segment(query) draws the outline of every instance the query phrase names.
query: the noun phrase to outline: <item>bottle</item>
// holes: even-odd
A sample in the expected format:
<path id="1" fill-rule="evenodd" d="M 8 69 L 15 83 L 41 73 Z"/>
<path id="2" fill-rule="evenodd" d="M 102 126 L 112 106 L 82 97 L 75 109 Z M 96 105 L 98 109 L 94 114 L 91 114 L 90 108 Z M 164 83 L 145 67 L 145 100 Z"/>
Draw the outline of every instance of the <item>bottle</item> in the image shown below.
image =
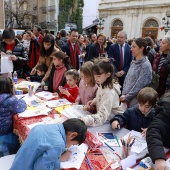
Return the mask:
<path id="1" fill-rule="evenodd" d="M 17 83 L 18 79 L 16 70 L 15 72 L 14 70 L 13 77 L 13 82 L 16 83 Z"/>
<path id="2" fill-rule="evenodd" d="M 12 81 L 12 73 L 10 72 L 8 72 L 8 77 L 11 78 Z"/>

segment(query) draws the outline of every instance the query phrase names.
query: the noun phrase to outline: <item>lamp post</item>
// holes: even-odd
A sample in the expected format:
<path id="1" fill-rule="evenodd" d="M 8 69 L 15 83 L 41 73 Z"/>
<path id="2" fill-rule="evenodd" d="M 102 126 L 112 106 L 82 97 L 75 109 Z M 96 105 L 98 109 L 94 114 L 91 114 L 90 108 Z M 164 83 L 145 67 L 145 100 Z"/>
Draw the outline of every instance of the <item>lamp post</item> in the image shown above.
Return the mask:
<path id="1" fill-rule="evenodd" d="M 168 15 L 167 16 L 162 18 L 162 23 L 163 27 L 160 28 L 165 30 L 165 35 L 166 35 L 170 28 L 170 14 Z"/>
<path id="2" fill-rule="evenodd" d="M 103 27 L 105 20 L 101 18 L 97 20 L 98 22 L 98 26 L 96 27 L 99 31 L 100 34 L 101 30 L 103 30 L 104 28 L 104 25 Z"/>

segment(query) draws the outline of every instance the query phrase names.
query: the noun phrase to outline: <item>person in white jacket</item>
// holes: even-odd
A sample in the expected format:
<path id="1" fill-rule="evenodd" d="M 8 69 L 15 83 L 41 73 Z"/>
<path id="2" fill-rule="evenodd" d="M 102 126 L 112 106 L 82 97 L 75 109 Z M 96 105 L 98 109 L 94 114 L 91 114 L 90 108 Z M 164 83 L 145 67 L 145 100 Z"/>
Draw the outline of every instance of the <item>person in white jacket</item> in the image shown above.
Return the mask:
<path id="1" fill-rule="evenodd" d="M 92 105 L 96 105 L 96 107 L 97 113 L 95 114 L 84 116 L 86 117 L 80 118 L 83 120 L 87 126 L 98 126 L 102 125 L 107 121 L 108 121 L 115 115 L 119 113 L 123 113 L 124 111 L 119 105 L 120 102 L 119 97 L 120 93 L 121 95 L 120 86 L 118 83 L 114 78 L 115 72 L 111 61 L 109 60 L 111 59 L 101 58 L 94 63 L 93 70 L 95 80 L 98 85 L 99 85 L 98 90 L 96 96 L 93 100 L 88 102 L 87 105 L 84 106 L 84 110 L 89 110 L 89 109 Z"/>

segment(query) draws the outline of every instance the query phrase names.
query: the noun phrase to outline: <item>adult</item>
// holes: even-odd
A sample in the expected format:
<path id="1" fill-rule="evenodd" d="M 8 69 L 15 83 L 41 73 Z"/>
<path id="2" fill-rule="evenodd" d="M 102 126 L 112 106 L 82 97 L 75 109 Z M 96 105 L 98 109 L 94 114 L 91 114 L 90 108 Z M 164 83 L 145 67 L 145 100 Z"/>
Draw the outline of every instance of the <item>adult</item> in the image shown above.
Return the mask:
<path id="1" fill-rule="evenodd" d="M 126 102 L 128 107 L 132 107 L 133 105 L 137 104 L 137 95 L 140 90 L 151 83 L 152 77 L 152 70 L 151 65 L 147 57 L 148 50 L 147 41 L 143 38 L 137 38 L 132 42 L 132 46 L 131 50 L 134 57 L 134 59 L 133 59 L 130 67 L 125 79 L 123 86 L 122 96 L 120 97 L 120 101 L 122 102 Z"/>
<path id="2" fill-rule="evenodd" d="M 109 49 L 108 52 L 108 56 L 109 58 L 113 58 L 113 64 L 115 68 L 115 72 L 117 77 L 119 80 L 119 84 L 123 87 L 124 80 L 128 71 L 130 67 L 130 63 L 131 63 L 133 56 L 132 58 L 131 48 L 125 41 L 127 40 L 127 36 L 126 32 L 122 31 L 120 31 L 117 35 L 117 42 L 115 44 L 111 44 Z"/>
<path id="3" fill-rule="evenodd" d="M 18 77 L 23 77 L 23 71 L 24 67 L 23 66 L 28 63 L 28 57 L 27 53 L 24 48 L 22 43 L 15 37 L 15 33 L 13 29 L 7 29 L 3 31 L 2 36 L 3 41 L 0 42 L 0 51 L 6 53 L 11 54 L 9 58 L 12 62 L 13 61 L 14 68 L 13 71 L 16 71 L 18 75 Z"/>
<path id="4" fill-rule="evenodd" d="M 45 82 L 48 78 L 52 69 L 53 64 L 52 59 L 53 61 L 53 54 L 57 52 L 58 51 L 59 51 L 58 47 L 57 49 L 55 45 L 55 40 L 53 35 L 49 34 L 47 35 L 43 38 L 43 39 L 40 49 L 39 56 L 39 60 L 35 67 L 32 70 L 30 74 L 33 75 L 36 73 L 36 67 L 41 64 L 45 64 L 46 65 L 48 69 L 43 79 L 42 78 L 42 82 Z"/>
<path id="5" fill-rule="evenodd" d="M 62 50 L 62 47 L 66 44 L 68 39 L 66 37 L 66 31 L 63 29 L 61 29 L 60 32 L 60 38 L 57 43 L 57 44 Z"/>
<path id="6" fill-rule="evenodd" d="M 80 55 L 80 51 L 78 46 L 77 43 L 78 35 L 78 31 L 76 29 L 72 29 L 70 33 L 70 38 L 67 42 L 62 48 L 62 51 L 66 53 L 69 57 L 70 58 L 70 62 L 73 68 L 75 69 L 79 69 L 79 63 L 78 56 Z"/>
<path id="7" fill-rule="evenodd" d="M 165 93 L 167 77 L 169 73 L 169 72 L 166 71 L 165 66 L 166 61 L 167 63 L 168 57 L 167 58 L 168 54 L 168 53 L 170 49 L 170 35 L 166 35 L 163 39 L 160 45 L 160 52 L 162 53 L 156 53 L 156 54 L 153 61 L 153 65 L 152 66 L 154 71 L 160 76 L 159 79 L 159 85 L 157 91 L 160 98 L 164 93 Z"/>
<path id="8" fill-rule="evenodd" d="M 28 55 L 29 59 L 29 66 L 30 70 L 35 67 L 35 66 L 39 60 L 39 53 L 41 42 L 42 44 L 43 36 L 41 34 L 42 28 L 36 25 L 35 25 L 33 29 L 33 33 L 31 37 L 30 46 Z"/>
<path id="9" fill-rule="evenodd" d="M 89 50 L 92 44 L 96 41 L 97 37 L 95 33 L 91 33 L 90 36 L 90 42 L 86 47 L 86 51 L 85 60 L 86 62 L 88 57 L 89 51 Z"/>
<path id="10" fill-rule="evenodd" d="M 89 55 L 88 53 L 87 61 L 91 61 L 95 58 L 97 58 L 101 56 L 105 53 L 104 49 L 106 48 L 106 36 L 102 33 L 101 33 L 97 35 L 97 40 L 93 43 L 95 44 L 92 44 L 89 50 Z"/>
<path id="11" fill-rule="evenodd" d="M 87 34 L 85 34 L 83 35 L 84 39 L 83 43 L 86 45 L 90 44 L 89 43 L 89 42 Z"/>

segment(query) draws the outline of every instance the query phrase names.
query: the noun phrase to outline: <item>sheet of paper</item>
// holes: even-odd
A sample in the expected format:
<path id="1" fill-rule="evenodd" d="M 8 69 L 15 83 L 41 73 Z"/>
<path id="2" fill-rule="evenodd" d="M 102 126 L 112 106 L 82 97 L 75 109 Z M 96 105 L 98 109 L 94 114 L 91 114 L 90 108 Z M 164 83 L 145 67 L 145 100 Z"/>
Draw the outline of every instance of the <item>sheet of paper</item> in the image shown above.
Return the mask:
<path id="1" fill-rule="evenodd" d="M 170 159 L 169 157 L 166 161 L 168 168 L 168 170 L 170 169 Z"/>
<path id="2" fill-rule="evenodd" d="M 136 164 L 136 156 L 134 154 L 129 156 L 125 159 L 121 160 L 122 169 L 125 170 L 129 167 L 130 167 L 135 164 Z"/>
<path id="3" fill-rule="evenodd" d="M 46 104 L 47 105 L 50 107 L 59 107 L 65 105 L 67 105 L 72 104 L 66 99 L 57 99 L 59 100 L 55 100 L 47 101 Z"/>
<path id="4" fill-rule="evenodd" d="M 54 97 L 53 93 L 45 91 L 40 92 L 36 93 L 36 97 L 37 96 L 44 99 L 49 100 L 53 98 L 55 98 L 55 95 Z"/>
<path id="5" fill-rule="evenodd" d="M 4 54 L 2 54 L 0 60 L 1 58 L 1 71 L 0 69 L 1 73 L 3 73 L 13 72 L 13 62 L 9 60 L 10 55 Z"/>
<path id="6" fill-rule="evenodd" d="M 137 153 L 138 154 L 142 152 L 143 150 L 147 148 L 147 144 L 145 139 L 142 137 L 141 132 L 138 132 L 133 130 L 131 131 L 126 135 L 123 137 L 125 141 L 126 140 L 127 140 L 130 133 L 135 139 L 135 141 L 131 149 L 131 151 Z"/>
<path id="7" fill-rule="evenodd" d="M 91 115 L 91 113 L 87 111 L 83 111 L 83 105 L 73 105 L 69 107 L 68 107 L 61 111 L 61 115 L 62 114 L 68 118 L 79 118 L 83 117 L 87 115 Z"/>
<path id="8" fill-rule="evenodd" d="M 73 168 L 80 169 L 82 163 L 84 159 L 85 155 L 84 153 L 86 153 L 88 148 L 88 145 L 83 143 L 84 144 L 82 144 L 79 146 L 72 146 L 68 149 L 72 152 L 70 159 L 69 160 L 65 162 L 61 162 L 60 164 L 60 168 L 64 168 L 68 169 L 69 168 Z"/>

